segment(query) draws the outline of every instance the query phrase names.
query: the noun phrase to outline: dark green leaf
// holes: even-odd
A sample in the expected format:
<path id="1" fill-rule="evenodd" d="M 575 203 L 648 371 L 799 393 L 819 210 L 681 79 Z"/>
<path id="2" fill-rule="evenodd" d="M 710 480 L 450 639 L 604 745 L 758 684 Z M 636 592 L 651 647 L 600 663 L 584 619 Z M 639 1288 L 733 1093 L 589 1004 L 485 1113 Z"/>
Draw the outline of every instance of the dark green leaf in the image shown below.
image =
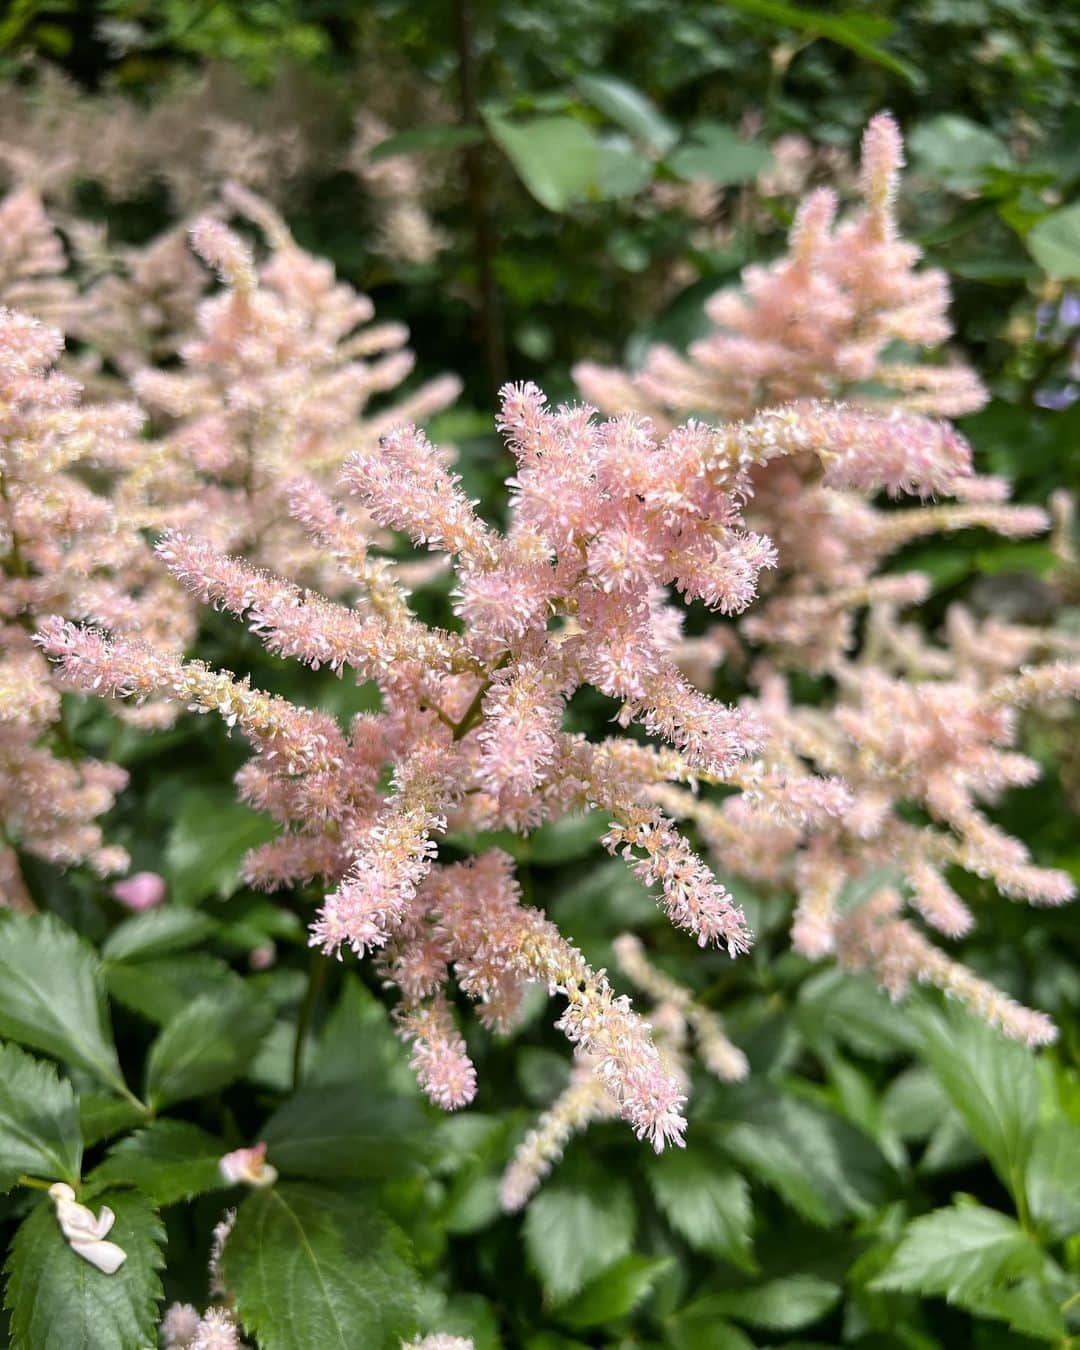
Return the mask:
<path id="1" fill-rule="evenodd" d="M 711 1295 L 707 1301 L 719 1316 L 732 1318 L 771 1331 L 792 1331 L 810 1325 L 818 1320 L 836 1304 L 842 1293 L 840 1286 L 809 1274 L 797 1274 L 772 1280 L 758 1286 Z"/>
<path id="2" fill-rule="evenodd" d="M 53 1065 L 37 1060 L 13 1045 L 0 1044 L 0 1192 L 8 1190 L 22 1174 L 54 1181 L 64 1181 L 74 1187 L 78 1185 L 82 1158 L 82 1143 L 77 1099 L 70 1082 L 59 1076 Z"/>
<path id="3" fill-rule="evenodd" d="M 218 1167 L 219 1160 L 227 1150 L 223 1142 L 194 1125 L 182 1121 L 158 1120 L 121 1141 L 111 1149 L 107 1157 L 88 1178 L 88 1183 L 96 1188 L 109 1185 L 133 1185 L 160 1207 L 224 1186 Z"/>
<path id="4" fill-rule="evenodd" d="M 272 820 L 240 803 L 229 788 L 191 790 L 183 797 L 166 846 L 165 855 L 171 896 L 178 905 L 188 905 L 213 895 L 228 899 L 240 886 L 240 867 L 247 851 L 273 837 L 278 830 Z"/>
<path id="5" fill-rule="evenodd" d="M 115 1049 L 102 986 L 100 963 L 94 949 L 71 929 L 51 915 L 33 916 L 6 914 L 0 919 L 0 1035 L 40 1050 L 88 1071 L 110 1088 L 126 1091 Z"/>
<path id="6" fill-rule="evenodd" d="M 746 1271 L 754 1268 L 751 1237 L 752 1212 L 748 1182 L 738 1173 L 698 1148 L 683 1150 L 670 1149 L 646 1161 L 647 1176 L 658 1205 L 675 1231 L 681 1234 L 693 1247 L 725 1258 Z"/>
<path id="7" fill-rule="evenodd" d="M 875 20 L 874 16 L 858 10 L 836 14 L 826 13 L 803 6 L 785 3 L 781 0 L 727 0 L 728 6 L 776 23 L 789 26 L 812 37 L 824 37 L 868 60 L 892 71 L 917 89 L 926 84 L 922 73 L 908 61 L 894 55 L 879 45 L 876 39 L 888 34 L 892 26 L 885 20 Z"/>
<path id="8" fill-rule="evenodd" d="M 107 963 L 104 970 L 106 983 L 111 997 L 158 1026 L 168 1022 L 202 995 L 221 994 L 241 986 L 241 979 L 224 961 L 207 953 L 184 953 L 172 957 L 128 963 Z"/>
<path id="9" fill-rule="evenodd" d="M 83 1141 L 87 1147 L 120 1133 L 146 1120 L 146 1111 L 130 1100 L 103 1094 L 85 1092 L 80 1094 L 78 1103 Z"/>
<path id="10" fill-rule="evenodd" d="M 219 993 L 202 995 L 168 1022 L 151 1047 L 146 1066 L 146 1091 L 149 1102 L 156 1108 L 217 1090 L 238 1078 L 251 1062 L 271 1024 L 271 1011 L 242 986 Z"/>
<path id="11" fill-rule="evenodd" d="M 103 956 L 110 961 L 131 961 L 159 957 L 197 945 L 215 930 L 215 923 L 207 916 L 193 909 L 170 906 L 134 916 L 120 924 L 108 937 L 102 949 Z"/>
<path id="12" fill-rule="evenodd" d="M 614 1320 L 627 1316 L 647 1297 L 660 1275 L 672 1265 L 671 1258 L 651 1258 L 631 1253 L 614 1264 L 586 1286 L 579 1294 L 558 1309 L 559 1320 L 576 1329 L 605 1326 Z"/>
<path id="13" fill-rule="evenodd" d="M 942 1209 L 917 1219 L 908 1225 L 901 1241 L 884 1270 L 875 1279 L 870 1287 L 927 1295 L 941 1295 L 953 1301 L 970 1299 L 983 1289 L 1039 1271 L 1045 1258 L 1037 1245 L 1009 1216 L 979 1205 L 970 1204 Z"/>
<path id="14" fill-rule="evenodd" d="M 546 1186 L 529 1204 L 524 1223 L 525 1248 L 550 1302 L 561 1303 L 579 1292 L 590 1281 L 628 1253 L 634 1238 L 635 1214 L 631 1194 L 625 1182 L 597 1176 L 584 1185 L 560 1184 Z"/>
<path id="15" fill-rule="evenodd" d="M 923 1057 L 933 1071 L 977 1144 L 984 1150 L 1001 1179 L 1015 1197 L 1022 1188 L 1039 1110 L 1039 1090 L 1034 1057 L 1028 1049 L 1010 1040 L 968 1014 L 952 1009 L 943 1017 L 921 1009 L 916 1020 L 923 1034 Z"/>
<path id="16" fill-rule="evenodd" d="M 45 1200 L 30 1213 L 17 1232 L 5 1268 L 7 1279 L 4 1304 L 11 1312 L 11 1350 L 130 1350 L 157 1345 L 157 1305 L 163 1294 L 157 1271 L 163 1266 L 161 1250 L 166 1235 L 152 1203 L 134 1190 L 106 1192 L 92 1202 L 95 1213 L 107 1204 L 117 1216 L 107 1239 L 123 1248 L 128 1257 L 113 1275 L 105 1275 L 73 1251 L 62 1235 L 52 1204 Z"/>
<path id="17" fill-rule="evenodd" d="M 382 1094 L 375 1085 L 355 1081 L 306 1085 L 280 1107 L 264 1126 L 260 1137 L 268 1143 L 268 1157 L 283 1174 L 317 1178 L 348 1177 L 363 1179 L 401 1175 L 415 1170 L 424 1148 L 428 1122 L 417 1097 Z"/>
<path id="18" fill-rule="evenodd" d="M 416 1331 L 419 1293 L 405 1236 L 375 1208 L 372 1196 L 360 1190 L 284 1182 L 248 1196 L 241 1205 L 222 1258 L 225 1283 L 235 1296 L 238 1313 L 246 1331 L 257 1338 L 262 1350 L 383 1350 Z"/>
<path id="19" fill-rule="evenodd" d="M 430 151 L 453 151 L 484 142 L 485 137 L 483 131 L 476 127 L 452 124 L 415 127 L 388 137 L 373 148 L 368 157 L 370 162 L 375 163 L 397 156 Z"/>

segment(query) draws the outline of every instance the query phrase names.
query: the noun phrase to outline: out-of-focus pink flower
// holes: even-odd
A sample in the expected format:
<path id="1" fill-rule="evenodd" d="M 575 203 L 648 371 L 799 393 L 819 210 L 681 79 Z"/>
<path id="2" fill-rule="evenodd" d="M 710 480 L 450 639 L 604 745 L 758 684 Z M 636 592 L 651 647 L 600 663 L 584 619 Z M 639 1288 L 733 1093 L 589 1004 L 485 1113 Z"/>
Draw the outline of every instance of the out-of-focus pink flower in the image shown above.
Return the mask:
<path id="1" fill-rule="evenodd" d="M 273 1185 L 278 1176 L 277 1170 L 265 1160 L 267 1146 L 265 1142 L 261 1142 L 252 1147 L 239 1149 L 223 1155 L 219 1161 L 219 1170 L 222 1177 L 228 1184 L 244 1184 L 257 1188 L 264 1188 Z"/>
<path id="2" fill-rule="evenodd" d="M 141 871 L 115 884 L 112 888 L 112 895 L 122 904 L 135 911 L 143 911 L 157 906 L 164 900 L 166 893 L 166 884 L 163 878 L 155 872 Z"/>

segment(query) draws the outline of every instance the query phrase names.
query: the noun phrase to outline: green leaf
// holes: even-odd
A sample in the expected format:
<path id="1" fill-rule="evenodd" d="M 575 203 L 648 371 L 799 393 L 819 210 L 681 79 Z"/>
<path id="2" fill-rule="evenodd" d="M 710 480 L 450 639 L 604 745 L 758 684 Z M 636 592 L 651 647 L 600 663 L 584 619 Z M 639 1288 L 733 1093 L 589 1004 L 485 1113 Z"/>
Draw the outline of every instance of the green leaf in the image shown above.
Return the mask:
<path id="1" fill-rule="evenodd" d="M 248 850 L 274 837 L 278 830 L 271 819 L 237 801 L 230 789 L 192 789 L 183 797 L 166 845 L 165 856 L 171 896 L 177 905 L 189 905 L 213 895 L 226 900 L 239 888 L 241 863 Z"/>
<path id="2" fill-rule="evenodd" d="M 368 157 L 370 162 L 374 163 L 398 156 L 422 152 L 438 151 L 449 152 L 482 143 L 485 138 L 483 132 L 477 127 L 453 124 L 418 127 L 395 134 L 380 142 L 373 148 Z"/>
<path id="3" fill-rule="evenodd" d="M 952 114 L 942 114 L 920 124 L 911 133 L 909 144 L 912 156 L 921 171 L 951 189 L 963 192 L 977 189 L 990 169 L 1007 167 L 1012 160 L 1007 147 L 994 133 L 965 117 Z"/>
<path id="4" fill-rule="evenodd" d="M 682 1235 L 692 1247 L 725 1258 L 746 1271 L 754 1269 L 751 1238 L 752 1216 L 749 1185 L 739 1173 L 696 1148 L 684 1150 L 669 1150 L 646 1161 L 646 1173 L 656 1201 L 673 1229 Z"/>
<path id="5" fill-rule="evenodd" d="M 261 1350 L 382 1350 L 415 1332 L 418 1317 L 419 1293 L 404 1234 L 375 1208 L 371 1195 L 355 1189 L 296 1183 L 282 1183 L 249 1195 L 240 1207 L 222 1259 L 225 1284 L 235 1296 L 238 1313 L 246 1331 L 257 1337 Z"/>
<path id="6" fill-rule="evenodd" d="M 146 1091 L 149 1102 L 155 1109 L 182 1100 L 215 1091 L 238 1078 L 251 1062 L 272 1022 L 271 1011 L 242 986 L 219 993 L 202 995 L 168 1022 L 150 1048 L 146 1070 Z"/>
<path id="7" fill-rule="evenodd" d="M 656 1281 L 673 1263 L 672 1258 L 651 1258 L 631 1253 L 617 1262 L 591 1282 L 574 1298 L 559 1308 L 558 1319 L 574 1329 L 604 1326 L 617 1319 L 628 1316 L 650 1293 Z"/>
<path id="8" fill-rule="evenodd" d="M 156 1120 L 146 1127 L 125 1138 L 112 1148 L 107 1157 L 86 1180 L 95 1188 L 108 1185 L 132 1185 L 161 1207 L 225 1186 L 217 1166 L 227 1149 L 222 1141 L 196 1126 L 185 1122 L 169 1120 Z"/>
<path id="9" fill-rule="evenodd" d="M 317 1178 L 349 1177 L 358 1179 L 381 1178 L 414 1172 L 425 1150 L 426 1136 L 430 1127 L 418 1097 L 381 1093 L 376 1086 L 360 1081 L 305 1085 L 273 1114 L 259 1135 L 268 1144 L 268 1157 L 283 1174 Z"/>
<path id="10" fill-rule="evenodd" d="M 653 178 L 653 165 L 629 139 L 620 134 L 603 138 L 597 144 L 596 195 L 603 200 L 613 200 L 633 196 L 643 189 Z"/>
<path id="11" fill-rule="evenodd" d="M 169 906 L 137 915 L 123 922 L 108 936 L 101 953 L 109 961 L 131 961 L 159 957 L 197 945 L 215 930 L 215 924 L 209 917 L 195 910 L 173 906 Z"/>
<path id="12" fill-rule="evenodd" d="M 597 170 L 597 140 L 593 132 L 577 119 L 566 116 L 540 116 L 528 122 L 511 122 L 489 110 L 483 115 L 493 138 L 510 160 L 522 181 L 536 200 L 551 211 L 562 212 L 572 205 L 587 199 L 594 192 Z"/>
<path id="13" fill-rule="evenodd" d="M 1080 1127 L 1066 1119 L 1055 1119 L 1039 1124 L 1035 1137 L 1026 1177 L 1027 1198 L 1032 1215 L 1045 1229 L 1051 1239 L 1062 1239 L 1080 1231 Z"/>
<path id="14" fill-rule="evenodd" d="M 754 1344 L 739 1327 L 720 1320 L 709 1296 L 689 1304 L 667 1322 L 667 1343 L 675 1350 L 754 1350 Z"/>
<path id="15" fill-rule="evenodd" d="M 597 75 L 579 75 L 575 82 L 582 96 L 594 107 L 637 139 L 661 155 L 667 152 L 678 140 L 678 131 L 649 99 L 630 84 L 613 76 L 601 74 Z"/>
<path id="16" fill-rule="evenodd" d="M 62 1180 L 74 1187 L 78 1186 L 82 1157 L 82 1144 L 77 1097 L 70 1082 L 59 1076 L 53 1065 L 38 1060 L 13 1045 L 0 1044 L 0 1192 L 7 1191 L 23 1173 L 51 1181 Z"/>
<path id="17" fill-rule="evenodd" d="M 88 1147 L 124 1131 L 146 1120 L 146 1111 L 139 1105 L 126 1099 L 104 1094 L 84 1092 L 80 1094 L 78 1102 L 83 1143 Z"/>
<path id="18" fill-rule="evenodd" d="M 1042 219 L 1026 234 L 1025 243 L 1037 262 L 1049 276 L 1066 280 L 1080 278 L 1080 202 L 1076 202 L 1053 212 Z"/>
<path id="19" fill-rule="evenodd" d="M 752 1288 L 735 1290 L 711 1295 L 705 1300 L 718 1316 L 729 1317 L 771 1331 L 794 1331 L 817 1322 L 839 1301 L 842 1291 L 839 1285 L 810 1274 L 798 1274 L 772 1280 Z"/>
<path id="20" fill-rule="evenodd" d="M 880 1152 L 866 1136 L 835 1115 L 766 1086 L 744 1088 L 734 1121 L 722 1123 L 712 1135 L 719 1145 L 744 1171 L 765 1181 L 808 1221 L 825 1226 L 850 1213 L 867 1214 L 883 1200 L 887 1192 L 888 1170 Z M 729 1092 L 727 1100 L 739 1104 L 740 1096 Z"/>
<path id="21" fill-rule="evenodd" d="M 704 179 L 720 185 L 729 185 L 750 182 L 772 162 L 770 152 L 764 145 L 746 140 L 730 127 L 719 122 L 700 122 L 692 129 L 690 140 L 669 156 L 667 162 L 672 172 L 685 180 Z"/>
<path id="22" fill-rule="evenodd" d="M 1003 1288 L 990 1289 L 970 1298 L 956 1300 L 977 1316 L 994 1318 L 1007 1322 L 1011 1328 L 1025 1336 L 1035 1337 L 1061 1344 L 1066 1336 L 1067 1328 L 1057 1300 L 1044 1281 L 1026 1277 Z"/>
<path id="23" fill-rule="evenodd" d="M 111 997 L 157 1025 L 163 1025 L 185 1009 L 200 996 L 221 993 L 241 985 L 241 978 L 222 960 L 207 953 L 193 953 L 129 963 L 107 963 L 104 970 L 105 980 Z"/>
<path id="24" fill-rule="evenodd" d="M 401 1041 L 393 1031 L 385 1008 L 354 974 L 343 980 L 341 993 L 316 1042 L 304 1085 L 344 1082 L 361 1082 L 370 1096 L 407 1096 L 419 1104 L 421 1099 L 415 1076 L 408 1064 L 408 1055 Z"/>
<path id="25" fill-rule="evenodd" d="M 100 963 L 92 947 L 71 929 L 51 915 L 33 916 L 6 914 L 0 919 L 0 1035 L 40 1050 L 88 1071 L 102 1082 L 123 1094 L 126 1090 L 113 1041 L 102 984 Z"/>
<path id="26" fill-rule="evenodd" d="M 548 1300 L 560 1304 L 579 1292 L 590 1281 L 629 1252 L 633 1239 L 636 1213 L 627 1183 L 598 1176 L 589 1177 L 586 1185 L 558 1184 L 546 1186 L 529 1204 L 524 1223 L 525 1248 L 530 1262 L 540 1280 Z"/>
<path id="27" fill-rule="evenodd" d="M 1039 1089 L 1034 1057 L 1030 1050 L 1005 1037 L 969 1015 L 952 1008 L 944 1018 L 924 1009 L 911 1014 L 923 1033 L 922 1057 L 936 1076 L 977 1144 L 981 1147 L 1015 1200 L 1022 1195 L 1023 1180 L 1032 1146 L 1039 1107 Z"/>
<path id="28" fill-rule="evenodd" d="M 910 1223 L 890 1261 L 869 1287 L 925 1295 L 940 1295 L 952 1301 L 967 1301 L 986 1288 L 1039 1271 L 1045 1258 L 1036 1243 L 1008 1216 L 980 1205 L 968 1204 L 935 1211 Z"/>
<path id="29" fill-rule="evenodd" d="M 11 1312 L 10 1350 L 130 1350 L 157 1345 L 157 1306 L 163 1292 L 157 1272 L 163 1267 L 161 1248 L 166 1237 L 153 1204 L 134 1190 L 106 1192 L 94 1200 L 95 1213 L 107 1204 L 117 1216 L 107 1239 L 123 1248 L 128 1257 L 113 1275 L 105 1275 L 73 1251 L 62 1235 L 52 1204 L 46 1200 L 33 1209 L 16 1233 L 5 1268 L 7 1279 L 4 1304 Z"/>
<path id="30" fill-rule="evenodd" d="M 877 39 L 888 35 L 893 26 L 888 21 L 858 10 L 837 14 L 831 14 L 774 0 L 726 0 L 729 7 L 793 28 L 814 38 L 823 37 L 854 52 L 861 57 L 890 70 L 904 79 L 914 88 L 922 88 L 926 81 L 921 72 L 909 62 L 892 54 L 878 44 Z"/>

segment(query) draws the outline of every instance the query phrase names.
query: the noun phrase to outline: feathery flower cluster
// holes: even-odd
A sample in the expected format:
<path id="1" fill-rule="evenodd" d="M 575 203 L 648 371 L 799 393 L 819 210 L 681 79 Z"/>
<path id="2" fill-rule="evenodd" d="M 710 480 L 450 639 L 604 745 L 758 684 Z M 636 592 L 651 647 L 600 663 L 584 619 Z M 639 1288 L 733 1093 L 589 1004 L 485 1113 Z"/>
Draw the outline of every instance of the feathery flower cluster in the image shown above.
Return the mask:
<path id="1" fill-rule="evenodd" d="M 184 368 L 173 372 L 146 366 L 134 373 L 131 385 L 165 434 L 145 457 L 141 477 L 129 484 L 122 506 L 140 527 L 197 523 L 214 528 L 214 543 L 292 576 L 327 588 L 352 584 L 326 563 L 321 541 L 313 543 L 294 517 L 316 520 L 331 511 L 320 489 L 335 478 L 348 452 L 374 443 L 386 429 L 404 420 L 426 418 L 454 401 L 459 386 L 455 377 L 439 377 L 375 414 L 368 408 L 371 400 L 396 388 L 412 370 L 414 358 L 405 346 L 408 330 L 399 323 L 374 323 L 372 302 L 336 278 L 332 265 L 300 249 L 272 207 L 236 184 L 226 184 L 218 213 L 202 215 L 191 228 L 191 245 L 225 287 L 196 305 L 194 331 L 178 346 Z M 219 218 L 232 211 L 259 227 L 271 249 L 259 267 L 249 245 Z M 362 536 L 355 530 L 351 537 L 363 557 Z M 169 236 L 159 247 L 173 247 Z"/>
<path id="2" fill-rule="evenodd" d="M 493 1027 L 510 1023 L 527 983 L 540 982 L 567 999 L 559 1026 L 588 1056 L 623 1116 L 657 1147 L 682 1135 L 681 1089 L 630 1008 L 537 911 L 522 906 L 507 857 L 493 851 L 467 864 L 438 864 L 438 839 L 446 830 L 529 829 L 570 812 L 602 809 L 612 822 L 604 843 L 659 892 L 660 904 L 702 944 L 718 943 L 735 956 L 751 941 L 741 912 L 650 795 L 650 784 L 736 776 L 761 740 L 756 716 L 704 697 L 681 675 L 669 650 L 672 621 L 665 586 L 734 613 L 752 600 L 758 571 L 774 561 L 768 543 L 741 523 L 751 467 L 815 443 L 842 468 L 854 450 L 838 432 L 835 452 L 824 441 L 835 426 L 823 410 L 807 409 L 806 426 L 768 416 L 723 432 L 692 421 L 657 442 L 647 424 L 632 415 L 601 423 L 585 408 L 548 409 L 537 388 L 507 387 L 499 421 L 516 460 L 509 529 L 502 535 L 483 522 L 417 429 L 399 427 L 349 459 L 343 479 L 377 524 L 457 557 L 460 634 L 428 627 L 416 620 L 388 570 L 377 570 L 356 608 L 336 604 L 180 534 L 166 534 L 157 550 L 171 571 L 195 596 L 245 617 L 270 651 L 376 681 L 384 706 L 343 731 L 331 718 L 256 692 L 246 684 L 133 641 L 50 621 L 41 644 L 78 686 L 118 697 L 166 696 L 220 714 L 247 734 L 256 752 L 238 780 L 245 800 L 275 816 L 283 834 L 249 856 L 248 879 L 271 888 L 321 878 L 331 889 L 313 927 L 313 941 L 327 951 L 378 952 L 383 972 L 403 993 L 399 1022 L 426 1091 L 448 1108 L 467 1102 L 476 1084 L 444 992 L 451 973 Z M 672 749 L 617 737 L 596 743 L 561 730 L 564 702 L 585 682 L 620 702 L 620 723 L 637 722 Z M 898 426 L 909 438 L 869 477 L 919 473 L 942 432 L 917 421 Z M 356 526 L 329 507 L 316 528 L 356 552 Z M 859 414 L 869 435 L 882 431 L 872 414 Z"/>
<path id="3" fill-rule="evenodd" d="M 94 819 L 108 809 L 127 776 L 115 765 L 78 757 L 68 739 L 61 716 L 60 692 L 31 638 L 42 617 L 57 612 L 142 633 L 164 647 L 187 638 L 186 608 L 139 535 L 119 528 L 110 500 L 90 485 L 99 480 L 121 480 L 130 470 L 142 414 L 130 403 L 81 404 L 79 385 L 52 367 L 64 345 L 61 333 L 22 313 L 0 307 L 0 812 L 2 868 L 8 904 L 29 905 L 13 851 L 16 847 L 61 866 L 87 860 L 102 876 L 125 869 L 124 851 L 106 846 Z"/>
<path id="4" fill-rule="evenodd" d="M 649 1015 L 658 1049 L 667 1066 L 688 1094 L 690 1088 L 688 1042 L 690 1031 L 694 1036 L 697 1052 L 708 1071 L 724 1082 L 739 1082 L 749 1072 L 745 1055 L 727 1038 L 718 1015 L 695 1000 L 692 992 L 656 968 L 647 958 L 642 943 L 628 932 L 615 940 L 614 948 L 620 972 L 656 1004 Z M 511 1213 L 523 1207 L 562 1156 L 568 1142 L 594 1122 L 617 1116 L 620 1107 L 597 1074 L 590 1056 L 579 1049 L 566 1087 L 525 1137 L 505 1171 L 500 1184 L 500 1200 L 503 1210 Z"/>
<path id="5" fill-rule="evenodd" d="M 650 351 L 636 376 L 584 365 L 576 372 L 582 389 L 608 411 L 645 410 L 662 425 L 693 412 L 770 424 L 787 453 L 755 454 L 746 522 L 775 545 L 779 565 L 762 579 L 762 598 L 730 628 L 717 628 L 673 650 L 683 668 L 706 686 L 718 664 L 747 665 L 759 694 L 741 705 L 766 732 L 761 764 L 736 776 L 742 792 L 718 804 L 664 784 L 653 798 L 677 817 L 694 820 L 716 863 L 731 873 L 796 892 L 793 944 L 811 958 L 833 953 L 872 970 L 895 997 L 917 979 L 946 988 L 1013 1036 L 1038 1043 L 1054 1034 L 1046 1018 L 1016 1008 L 940 955 L 910 922 L 892 912 L 879 933 L 848 900 L 877 867 L 890 865 L 922 921 L 949 939 L 965 935 L 974 920 L 945 878 L 950 866 L 990 879 L 1006 897 L 1058 905 L 1074 893 L 1067 875 L 1034 867 L 1023 845 L 995 828 L 981 808 L 1005 788 L 1032 782 L 1038 767 L 1015 750 L 1018 708 L 1076 692 L 1078 647 L 1061 637 L 989 623 L 982 630 L 959 608 L 952 612 L 940 647 L 900 622 L 900 610 L 927 597 L 929 580 L 917 572 L 881 572 L 890 553 L 927 535 L 979 526 L 1014 539 L 1040 533 L 1049 523 L 1040 509 L 1009 505 L 1007 483 L 973 474 L 969 446 L 947 425 L 920 415 L 972 412 L 984 399 L 976 376 L 964 367 L 895 360 L 895 343 L 932 349 L 948 337 L 946 281 L 939 271 L 914 269 L 919 252 L 899 236 L 894 211 L 903 149 L 895 125 L 886 113 L 872 120 L 863 141 L 862 209 L 835 226 L 836 202 L 830 192 L 813 192 L 797 215 L 787 256 L 769 268 L 748 268 L 741 292 L 722 292 L 708 306 L 717 329 L 681 357 L 663 347 Z M 829 675 L 835 700 L 811 707 L 790 704 L 783 669 Z M 880 493 L 954 497 L 951 503 L 882 508 L 871 500 Z M 1060 657 L 1013 679 L 1022 662 Z M 741 424 L 720 422 L 720 438 L 738 437 Z M 807 403 L 822 396 L 850 398 L 850 405 Z M 899 950 L 890 974 L 883 961 L 892 940 Z M 912 824 L 911 805 L 921 808 L 927 824 Z"/>

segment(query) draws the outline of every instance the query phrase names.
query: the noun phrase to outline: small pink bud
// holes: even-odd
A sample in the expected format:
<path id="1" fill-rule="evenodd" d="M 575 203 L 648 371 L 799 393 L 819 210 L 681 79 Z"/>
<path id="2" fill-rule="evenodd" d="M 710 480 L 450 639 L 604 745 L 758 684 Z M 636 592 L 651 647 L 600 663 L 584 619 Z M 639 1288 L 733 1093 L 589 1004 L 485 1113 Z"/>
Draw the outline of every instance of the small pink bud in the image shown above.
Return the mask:
<path id="1" fill-rule="evenodd" d="M 276 963 L 277 951 L 274 943 L 268 942 L 252 949 L 248 957 L 249 968 L 255 971 L 262 971 L 270 968 Z"/>
<path id="2" fill-rule="evenodd" d="M 112 889 L 112 895 L 122 904 L 135 911 L 143 911 L 160 904 L 166 896 L 166 884 L 163 878 L 155 872 L 143 871 L 135 874 L 115 884 Z"/>
<path id="3" fill-rule="evenodd" d="M 242 1148 L 226 1154 L 219 1161 L 219 1170 L 222 1177 L 229 1184 L 243 1183 L 256 1188 L 263 1188 L 273 1185 L 278 1176 L 277 1170 L 265 1161 L 267 1144 L 263 1142 L 249 1148 Z"/>

